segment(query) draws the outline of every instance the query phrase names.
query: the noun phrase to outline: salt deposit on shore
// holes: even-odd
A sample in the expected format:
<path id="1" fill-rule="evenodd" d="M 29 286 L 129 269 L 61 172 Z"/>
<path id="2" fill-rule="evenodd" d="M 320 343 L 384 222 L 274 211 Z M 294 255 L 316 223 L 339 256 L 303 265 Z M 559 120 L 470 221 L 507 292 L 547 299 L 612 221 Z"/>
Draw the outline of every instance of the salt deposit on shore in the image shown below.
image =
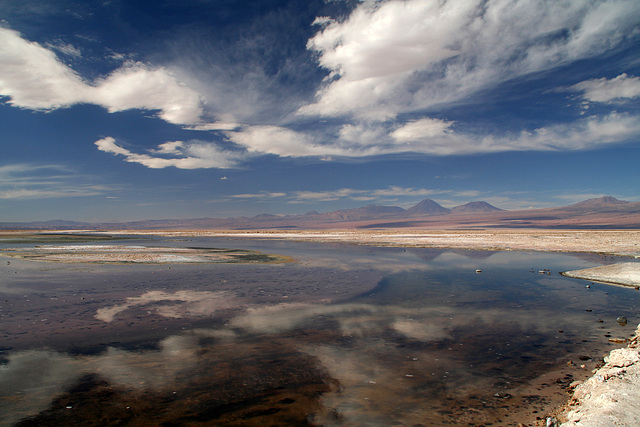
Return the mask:
<path id="1" fill-rule="evenodd" d="M 604 427 L 617 426 L 637 426 L 640 418 L 640 324 L 634 336 L 630 341 L 628 348 L 613 350 L 605 360 L 605 365 L 598 369 L 592 377 L 576 387 L 572 398 L 559 416 L 562 426 Z"/>
<path id="2" fill-rule="evenodd" d="M 579 270 L 568 271 L 562 273 L 564 276 L 620 285 L 633 287 L 637 288 L 640 287 L 640 262 L 627 262 Z"/>

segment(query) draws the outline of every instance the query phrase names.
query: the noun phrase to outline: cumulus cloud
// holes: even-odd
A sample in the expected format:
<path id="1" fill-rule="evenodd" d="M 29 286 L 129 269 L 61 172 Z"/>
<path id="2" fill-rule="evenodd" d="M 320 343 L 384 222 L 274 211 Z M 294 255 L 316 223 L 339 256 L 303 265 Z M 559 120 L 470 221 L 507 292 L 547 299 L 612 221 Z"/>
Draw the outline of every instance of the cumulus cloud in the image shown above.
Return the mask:
<path id="1" fill-rule="evenodd" d="M 393 0 L 385 2 L 362 2 L 346 20 L 316 20 L 321 28 L 306 46 L 318 54 L 318 63 L 331 73 L 316 95 L 316 101 L 299 109 L 300 114 L 327 116 L 350 115 L 366 119 L 387 120 L 402 112 L 415 111 L 440 104 L 459 100 L 468 95 L 506 80 L 600 54 L 616 46 L 633 34 L 640 18 L 640 11 L 633 0 L 606 0 L 598 2 L 584 2 L 569 0 L 516 2 L 512 0 L 467 0 L 443 2 L 434 0 Z"/>
<path id="2" fill-rule="evenodd" d="M 162 67 L 151 68 L 141 63 L 128 62 L 104 78 L 91 82 L 84 80 L 80 75 L 60 61 L 53 52 L 37 43 L 25 40 L 18 32 L 5 28 L 0 28 L 0 64 L 2 71 L 0 78 L 0 96 L 9 97 L 7 103 L 17 107 L 36 110 L 50 110 L 67 107 L 81 103 L 89 103 L 99 105 L 111 112 L 139 109 L 158 111 L 158 117 L 170 123 L 189 125 L 198 125 L 202 120 L 202 104 L 198 93 L 183 84 L 168 70 Z M 75 52 L 66 47 L 65 53 Z"/>
<path id="3" fill-rule="evenodd" d="M 152 169 L 160 169 L 168 167 L 175 167 L 181 169 L 216 168 L 227 168 L 234 167 L 243 155 L 240 153 L 220 150 L 215 144 L 199 141 L 184 142 L 180 141 L 174 141 L 160 144 L 157 149 L 149 150 L 149 154 L 141 154 L 135 153 L 117 144 L 115 139 L 111 137 L 106 137 L 94 142 L 100 151 L 123 156 L 127 162 L 138 163 Z M 169 158 L 163 156 L 174 156 Z"/>
<path id="4" fill-rule="evenodd" d="M 583 92 L 583 96 L 587 101 L 603 103 L 620 102 L 640 97 L 640 77 L 629 76 L 625 73 L 623 73 L 612 79 L 601 78 L 584 81 L 570 87 L 569 90 L 577 92 Z"/>
<path id="5" fill-rule="evenodd" d="M 35 109 L 52 109 L 64 107 L 83 101 L 86 97 L 86 92 L 89 87 L 77 73 L 59 61 L 53 52 L 33 42 L 29 42 L 23 39 L 18 32 L 0 27 L 0 63 L 2 67 L 2 73 L 0 79 L 0 95 L 10 97 L 9 104 L 24 108 Z"/>

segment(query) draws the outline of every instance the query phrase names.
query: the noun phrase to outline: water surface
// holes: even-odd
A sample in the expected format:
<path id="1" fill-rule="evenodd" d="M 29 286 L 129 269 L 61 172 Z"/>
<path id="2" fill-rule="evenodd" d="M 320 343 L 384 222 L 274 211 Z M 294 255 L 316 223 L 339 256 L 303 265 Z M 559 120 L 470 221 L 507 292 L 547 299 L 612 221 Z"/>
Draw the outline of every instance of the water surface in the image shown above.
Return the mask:
<path id="1" fill-rule="evenodd" d="M 592 255 L 381 248 L 348 245 L 204 238 L 182 239 L 152 238 L 112 241 L 108 244 L 244 249 L 295 257 L 299 262 L 286 264 L 194 264 L 130 265 L 64 264 L 0 258 L 0 422 L 4 425 L 107 425 L 111 424 L 186 425 L 510 425 L 533 422 L 554 404 L 565 399 L 569 383 L 587 377 L 607 352 L 616 347 L 608 338 L 629 337 L 639 322 L 639 291 L 562 277 L 557 273 L 617 261 Z M 626 327 L 615 322 L 620 315 L 629 319 Z"/>

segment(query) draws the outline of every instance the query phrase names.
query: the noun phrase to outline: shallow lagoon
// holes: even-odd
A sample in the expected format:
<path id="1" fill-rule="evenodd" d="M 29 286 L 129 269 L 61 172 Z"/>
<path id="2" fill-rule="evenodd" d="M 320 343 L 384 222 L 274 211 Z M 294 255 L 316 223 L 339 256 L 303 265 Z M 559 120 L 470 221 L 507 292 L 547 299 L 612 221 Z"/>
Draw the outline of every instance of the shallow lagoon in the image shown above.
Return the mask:
<path id="1" fill-rule="evenodd" d="M 640 291 L 561 277 L 559 271 L 591 267 L 616 260 L 592 255 L 384 248 L 331 244 L 203 238 L 185 239 L 153 238 L 112 241 L 108 244 L 127 245 L 244 249 L 295 257 L 299 262 L 284 264 L 166 264 L 144 265 L 66 264 L 0 258 L 1 325 L 0 418 L 3 425 L 133 424 L 160 425 L 443 425 L 508 425 L 519 422 L 531 423 L 564 398 L 570 382 L 588 377 L 603 355 L 621 344 L 612 344 L 608 338 L 628 338 L 639 321 Z M 618 315 L 629 319 L 626 327 L 615 322 Z"/>

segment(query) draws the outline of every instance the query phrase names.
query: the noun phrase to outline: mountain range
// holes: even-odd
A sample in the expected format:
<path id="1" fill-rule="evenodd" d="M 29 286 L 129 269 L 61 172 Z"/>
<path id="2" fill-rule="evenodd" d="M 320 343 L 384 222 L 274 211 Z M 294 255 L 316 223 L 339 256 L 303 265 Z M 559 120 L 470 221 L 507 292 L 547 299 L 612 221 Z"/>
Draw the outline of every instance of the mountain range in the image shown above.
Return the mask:
<path id="1" fill-rule="evenodd" d="M 150 229 L 255 229 L 280 228 L 296 229 L 401 228 L 427 229 L 440 228 L 547 228 L 618 228 L 623 229 L 640 228 L 640 202 L 628 202 L 607 196 L 587 200 L 568 206 L 553 208 L 509 211 L 498 208 L 484 201 L 475 201 L 451 208 L 445 208 L 432 199 L 426 199 L 407 209 L 396 206 L 373 205 L 324 213 L 312 211 L 302 215 L 284 215 L 262 214 L 252 217 L 212 218 L 149 220 L 115 223 L 93 223 L 56 220 L 37 222 L 0 222 L 0 229 L 80 230 L 97 229 L 117 230 Z"/>

